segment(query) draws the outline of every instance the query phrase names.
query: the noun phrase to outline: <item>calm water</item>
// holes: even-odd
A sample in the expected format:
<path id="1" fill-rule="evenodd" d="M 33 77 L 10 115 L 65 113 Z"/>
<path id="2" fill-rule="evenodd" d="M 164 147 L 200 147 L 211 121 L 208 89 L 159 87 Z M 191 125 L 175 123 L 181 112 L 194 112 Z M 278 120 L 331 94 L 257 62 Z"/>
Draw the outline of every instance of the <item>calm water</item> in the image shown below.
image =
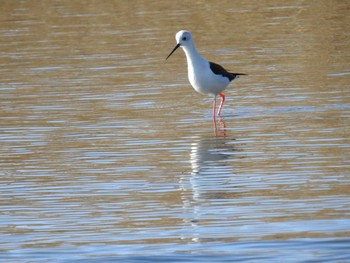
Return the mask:
<path id="1" fill-rule="evenodd" d="M 229 1 L 218 4 L 206 2 L 171 3 L 166 1 L 133 2 L 110 1 L 15 1 L 1 1 L 0 20 L 0 262 L 227 262 L 238 261 L 265 262 L 350 261 L 350 255 L 350 34 L 350 4 L 346 1 L 282 1 Z M 178 50 L 166 63 L 165 58 L 175 45 L 174 34 L 182 28 L 192 31 L 198 49 L 206 57 L 232 70 L 249 74 L 236 80 L 226 92 L 227 98 L 215 137 L 211 115 L 212 98 L 196 94 L 188 83 L 184 53 Z"/>

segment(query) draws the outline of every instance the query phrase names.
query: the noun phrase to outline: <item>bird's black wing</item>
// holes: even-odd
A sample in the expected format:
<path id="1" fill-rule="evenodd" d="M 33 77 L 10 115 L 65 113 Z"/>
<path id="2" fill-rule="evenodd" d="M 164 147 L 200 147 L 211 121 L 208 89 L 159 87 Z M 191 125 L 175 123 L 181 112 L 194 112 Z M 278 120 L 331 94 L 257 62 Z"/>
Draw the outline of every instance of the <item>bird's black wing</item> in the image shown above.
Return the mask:
<path id="1" fill-rule="evenodd" d="M 243 73 L 233 73 L 229 72 L 222 67 L 221 65 L 211 62 L 209 62 L 210 66 L 211 69 L 213 73 L 217 75 L 221 75 L 228 78 L 230 82 L 231 81 L 234 80 L 237 76 L 242 75 L 247 75 Z"/>

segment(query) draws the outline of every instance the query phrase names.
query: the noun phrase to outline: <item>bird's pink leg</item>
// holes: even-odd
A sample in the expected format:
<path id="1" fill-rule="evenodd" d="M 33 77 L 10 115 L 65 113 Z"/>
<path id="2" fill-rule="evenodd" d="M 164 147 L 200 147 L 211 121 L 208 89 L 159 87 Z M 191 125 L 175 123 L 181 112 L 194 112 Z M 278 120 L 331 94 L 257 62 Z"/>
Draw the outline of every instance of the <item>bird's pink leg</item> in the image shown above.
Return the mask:
<path id="1" fill-rule="evenodd" d="M 215 120 L 216 106 L 216 95 L 215 95 L 213 103 L 213 117 Z"/>
<path id="2" fill-rule="evenodd" d="M 216 115 L 220 116 L 223 104 L 224 104 L 225 100 L 225 95 L 223 93 L 219 93 L 219 94 L 221 97 L 222 98 L 221 101 L 218 112 L 218 114 Z"/>
<path id="3" fill-rule="evenodd" d="M 216 111 L 216 95 L 215 95 L 213 103 L 213 118 L 214 128 L 216 132 L 216 117 L 215 119 Z"/>

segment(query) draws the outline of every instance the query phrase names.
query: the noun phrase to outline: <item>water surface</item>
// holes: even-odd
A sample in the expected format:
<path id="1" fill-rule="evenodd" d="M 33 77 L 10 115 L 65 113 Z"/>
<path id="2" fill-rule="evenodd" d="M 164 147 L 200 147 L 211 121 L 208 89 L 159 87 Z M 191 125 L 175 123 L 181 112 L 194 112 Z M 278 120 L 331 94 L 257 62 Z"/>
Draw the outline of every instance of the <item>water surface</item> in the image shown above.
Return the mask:
<path id="1" fill-rule="evenodd" d="M 274 1 L 230 2 L 220 4 L 195 2 L 179 4 L 159 1 L 140 3 L 109 1 L 45 1 L 41 2 L 3 1 L 0 16 L 0 95 L 0 258 L 6 262 L 42 262 L 47 260 L 65 262 L 105 262 L 109 261 L 138 262 L 190 261 L 194 262 L 271 261 L 297 262 L 304 261 L 347 261 L 350 257 L 350 213 L 349 181 L 350 155 L 349 122 L 350 112 L 349 3 L 336 1 L 286 1 L 282 4 Z M 227 98 L 215 136 L 211 114 L 212 98 L 196 94 L 188 82 L 184 54 L 180 49 L 165 63 L 165 58 L 175 44 L 174 34 L 181 29 L 191 30 L 200 54 L 232 70 L 249 74 L 234 81 L 226 93 Z"/>

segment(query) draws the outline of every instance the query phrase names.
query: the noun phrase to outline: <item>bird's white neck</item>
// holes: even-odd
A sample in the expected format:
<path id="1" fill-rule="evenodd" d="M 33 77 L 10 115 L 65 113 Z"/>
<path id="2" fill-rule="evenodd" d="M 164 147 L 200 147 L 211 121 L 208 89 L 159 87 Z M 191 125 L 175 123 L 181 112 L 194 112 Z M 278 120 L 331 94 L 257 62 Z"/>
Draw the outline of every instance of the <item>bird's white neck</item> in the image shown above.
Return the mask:
<path id="1" fill-rule="evenodd" d="M 194 45 L 193 43 L 192 45 L 184 46 L 183 49 L 186 55 L 188 66 L 192 65 L 197 64 L 203 63 L 203 59 L 205 62 L 205 59 L 199 54 Z"/>

